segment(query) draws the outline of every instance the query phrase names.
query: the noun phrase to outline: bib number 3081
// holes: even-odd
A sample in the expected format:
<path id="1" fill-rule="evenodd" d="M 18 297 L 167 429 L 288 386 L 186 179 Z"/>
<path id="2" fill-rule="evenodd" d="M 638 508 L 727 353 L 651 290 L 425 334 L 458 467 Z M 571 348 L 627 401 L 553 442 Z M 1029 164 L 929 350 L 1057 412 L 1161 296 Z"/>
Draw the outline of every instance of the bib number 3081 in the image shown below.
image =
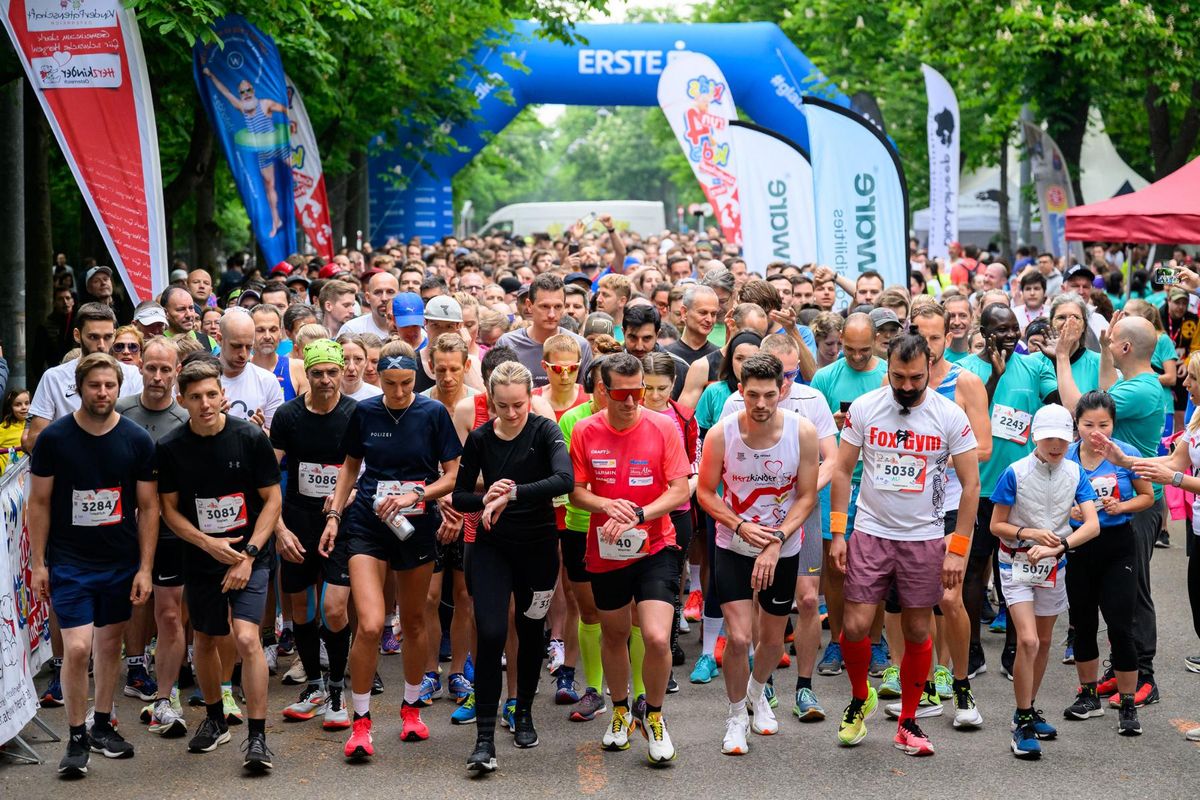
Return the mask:
<path id="1" fill-rule="evenodd" d="M 243 527 L 247 524 L 247 513 L 244 496 L 241 492 L 236 494 L 215 498 L 196 498 L 198 527 L 201 532 L 209 534 L 223 533 Z"/>
<path id="2" fill-rule="evenodd" d="M 599 539 L 599 552 L 602 559 L 615 561 L 628 561 L 643 558 L 648 552 L 648 535 L 646 531 L 638 528 L 632 528 L 616 536 L 615 542 L 609 543 L 602 538 Z"/>

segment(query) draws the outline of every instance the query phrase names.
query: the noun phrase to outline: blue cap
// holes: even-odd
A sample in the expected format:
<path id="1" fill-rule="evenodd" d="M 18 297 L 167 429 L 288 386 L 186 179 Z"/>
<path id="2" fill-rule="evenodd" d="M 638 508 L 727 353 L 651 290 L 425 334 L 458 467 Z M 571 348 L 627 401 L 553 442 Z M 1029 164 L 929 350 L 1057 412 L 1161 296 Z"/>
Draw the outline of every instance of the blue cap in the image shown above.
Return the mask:
<path id="1" fill-rule="evenodd" d="M 627 268 L 634 265 L 640 265 L 641 263 L 640 259 L 636 256 L 632 255 L 627 255 L 624 260 L 623 265 Z"/>
<path id="2" fill-rule="evenodd" d="M 396 294 L 393 300 L 393 313 L 396 327 L 424 326 L 424 304 L 418 294 L 410 292 Z"/>

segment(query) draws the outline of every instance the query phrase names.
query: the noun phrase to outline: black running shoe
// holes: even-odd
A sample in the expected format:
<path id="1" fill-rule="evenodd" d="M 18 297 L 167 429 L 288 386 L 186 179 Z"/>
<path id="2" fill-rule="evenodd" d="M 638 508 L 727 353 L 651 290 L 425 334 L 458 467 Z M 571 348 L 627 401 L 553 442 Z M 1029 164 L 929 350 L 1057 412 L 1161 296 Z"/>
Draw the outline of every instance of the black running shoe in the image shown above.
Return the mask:
<path id="1" fill-rule="evenodd" d="M 115 759 L 131 758 L 134 754 L 134 746 L 123 739 L 120 734 L 109 725 L 95 725 L 90 732 L 91 750 L 108 758 Z"/>
<path id="2" fill-rule="evenodd" d="M 68 738 L 66 752 L 59 765 L 58 770 L 59 774 L 64 777 L 77 778 L 87 775 L 90 758 L 90 745 L 88 733 L 84 733 L 80 736 L 73 736 Z"/>
<path id="3" fill-rule="evenodd" d="M 969 653 L 968 672 L 967 679 L 973 679 L 978 675 L 987 672 L 987 666 L 984 651 L 981 644 L 977 642 L 970 643 Z"/>
<path id="4" fill-rule="evenodd" d="M 540 742 L 532 718 L 531 711 L 518 709 L 514 716 L 514 745 L 519 748 L 529 748 L 536 747 Z"/>
<path id="5" fill-rule="evenodd" d="M 227 727 L 223 726 L 215 720 L 205 717 L 196 734 L 190 741 L 188 747 L 189 752 L 198 753 L 205 753 L 214 751 L 218 746 L 229 742 L 231 738 Z"/>
<path id="6" fill-rule="evenodd" d="M 377 671 L 374 676 L 371 688 L 371 695 L 374 696 L 384 693 L 384 685 L 380 676 Z"/>
<path id="7" fill-rule="evenodd" d="M 266 744 L 265 734 L 255 733 L 249 735 L 243 744 L 242 749 L 245 754 L 243 764 L 244 768 L 253 772 L 264 772 L 273 769 L 273 754 Z"/>
<path id="8" fill-rule="evenodd" d="M 677 642 L 672 644 L 672 662 L 673 666 L 680 666 L 686 664 L 686 655 Z"/>
<path id="9" fill-rule="evenodd" d="M 1103 705 L 1095 691 L 1084 688 L 1080 688 L 1073 704 L 1063 711 L 1065 719 L 1084 720 L 1089 718 L 1102 716 L 1104 712 Z"/>
<path id="10" fill-rule="evenodd" d="M 1118 733 L 1123 736 L 1138 736 L 1142 734 L 1142 730 L 1135 705 L 1131 703 L 1123 703 L 1119 710 L 1119 716 Z"/>
<path id="11" fill-rule="evenodd" d="M 494 772 L 497 768 L 496 752 L 494 740 L 480 738 L 477 742 L 474 750 L 468 759 L 467 770 L 484 774 Z"/>
<path id="12" fill-rule="evenodd" d="M 1170 547 L 1170 540 L 1169 533 L 1165 530 L 1161 530 L 1156 538 L 1154 545 L 1157 548 L 1165 549 Z"/>

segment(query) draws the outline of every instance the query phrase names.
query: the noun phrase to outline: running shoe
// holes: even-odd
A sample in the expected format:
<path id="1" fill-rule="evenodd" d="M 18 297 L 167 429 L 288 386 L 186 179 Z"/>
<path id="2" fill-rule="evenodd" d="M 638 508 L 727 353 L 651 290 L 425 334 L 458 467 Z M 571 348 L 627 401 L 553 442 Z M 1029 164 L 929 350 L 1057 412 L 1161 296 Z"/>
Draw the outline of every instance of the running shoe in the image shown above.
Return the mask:
<path id="1" fill-rule="evenodd" d="M 1074 645 L 1074 628 L 1069 626 L 1064 649 L 1064 655 L 1061 663 L 1067 665 L 1071 665 L 1075 664 Z"/>
<path id="2" fill-rule="evenodd" d="M 899 698 L 902 693 L 899 678 L 899 669 L 895 666 L 889 666 L 883 673 L 881 682 L 878 688 L 878 697 L 887 699 Z"/>
<path id="3" fill-rule="evenodd" d="M 514 713 L 514 745 L 519 748 L 526 749 L 538 746 L 539 741 L 532 717 L 531 710 L 525 709 Z"/>
<path id="4" fill-rule="evenodd" d="M 278 644 L 264 645 L 264 657 L 270 675 L 276 675 L 278 668 Z"/>
<path id="5" fill-rule="evenodd" d="M 88 733 L 77 736 L 68 737 L 66 751 L 59 764 L 58 774 L 68 777 L 81 777 L 87 774 L 90 760 L 90 745 Z"/>
<path id="6" fill-rule="evenodd" d="M 702 654 L 698 660 L 689 678 L 690 682 L 694 684 L 706 684 L 711 682 L 714 678 L 720 674 L 718 666 L 713 656 L 706 654 Z"/>
<path id="7" fill-rule="evenodd" d="M 839 643 L 831 641 L 826 648 L 822 657 L 817 666 L 817 670 L 820 675 L 827 676 L 836 676 L 842 673 L 844 664 Z"/>
<path id="8" fill-rule="evenodd" d="M 178 738 L 187 734 L 186 722 L 181 713 L 174 708 L 169 698 L 161 698 L 154 703 L 148 731 L 166 738 Z"/>
<path id="9" fill-rule="evenodd" d="M 723 655 L 726 647 L 727 641 L 726 637 L 722 634 L 717 636 L 713 656 L 717 667 L 720 668 L 723 663 Z"/>
<path id="10" fill-rule="evenodd" d="M 974 679 L 976 676 L 987 672 L 987 666 L 984 651 L 981 644 L 977 642 L 971 642 L 969 649 L 968 668 L 967 679 Z"/>
<path id="11" fill-rule="evenodd" d="M 182 715 L 182 706 L 180 700 L 179 688 L 172 688 L 169 698 L 170 705 L 178 714 Z"/>
<path id="12" fill-rule="evenodd" d="M 372 729 L 372 720 L 368 717 L 361 717 L 354 720 L 352 724 L 352 733 L 344 748 L 344 756 L 348 759 L 359 760 L 374 756 Z"/>
<path id="13" fill-rule="evenodd" d="M 479 738 L 467 762 L 467 767 L 470 772 L 487 773 L 494 772 L 497 768 L 496 751 L 493 739 Z"/>
<path id="14" fill-rule="evenodd" d="M 110 725 L 95 725 L 89 733 L 91 751 L 112 759 L 119 759 L 132 758 L 134 754 L 134 746 L 129 743 Z"/>
<path id="15" fill-rule="evenodd" d="M 972 729 L 982 727 L 983 719 L 976 705 L 971 689 L 967 686 L 954 688 L 955 717 L 952 724 L 954 728 L 963 729 Z"/>
<path id="16" fill-rule="evenodd" d="M 549 646 L 547 669 L 550 673 L 554 673 L 562 667 L 565 661 L 565 644 L 563 640 L 559 639 L 551 639 Z"/>
<path id="17" fill-rule="evenodd" d="M 916 714 L 916 718 L 926 718 L 942 715 L 944 711 L 943 704 L 940 698 L 927 681 L 921 695 Z M 885 713 L 889 718 L 898 719 L 902 716 L 902 702 L 888 704 L 885 708 Z"/>
<path id="18" fill-rule="evenodd" d="M 747 754 L 749 749 L 747 732 L 749 727 L 749 718 L 744 708 L 740 713 L 732 713 L 727 717 L 725 733 L 722 748 L 722 753 L 728 755 L 742 755 Z"/>
<path id="19" fill-rule="evenodd" d="M 425 674 L 420 685 L 420 702 L 426 705 L 431 705 L 434 700 L 443 697 L 444 691 L 439 674 L 435 671 L 430 671 Z"/>
<path id="20" fill-rule="evenodd" d="M 653 765 L 662 765 L 671 761 L 676 757 L 676 753 L 666 728 L 662 712 L 649 713 L 641 730 L 648 743 L 648 761 Z"/>
<path id="21" fill-rule="evenodd" d="M 616 751 L 622 751 L 629 748 L 629 735 L 634 726 L 634 719 L 630 710 L 617 708 L 613 712 L 612 718 L 609 726 L 602 738 L 602 746 L 605 750 Z"/>
<path id="22" fill-rule="evenodd" d="M 777 669 L 786 669 L 790 668 L 791 664 L 791 660 L 789 654 L 785 651 L 781 656 L 781 657 L 777 665 Z"/>
<path id="23" fill-rule="evenodd" d="M 1185 668 L 1189 671 L 1195 673 L 1200 673 L 1200 655 L 1186 657 L 1184 660 Z"/>
<path id="24" fill-rule="evenodd" d="M 410 742 L 423 741 L 429 739 L 429 730 L 426 724 L 422 721 L 419 707 L 406 703 L 402 703 L 400 714 L 402 721 L 401 741 Z"/>
<path id="25" fill-rule="evenodd" d="M 85 726 L 90 733 L 94 725 L 95 705 L 90 705 L 85 716 Z M 117 715 L 117 708 L 115 702 L 110 713 L 109 724 L 114 730 L 119 728 L 119 723 Z"/>
<path id="26" fill-rule="evenodd" d="M 1134 698 L 1136 707 L 1142 707 L 1160 702 L 1160 696 L 1159 691 L 1155 683 L 1143 680 L 1139 682 Z M 1120 697 L 1119 693 L 1114 693 L 1109 700 L 1109 704 L 1114 708 L 1120 708 Z"/>
<path id="27" fill-rule="evenodd" d="M 469 652 L 465 659 L 463 673 L 468 682 L 470 682 L 473 686 L 475 675 L 474 662 L 471 654 Z"/>
<path id="28" fill-rule="evenodd" d="M 1007 616 L 1006 607 L 1001 607 L 995 618 L 991 622 L 989 626 L 989 630 L 994 633 L 1005 633 L 1007 628 Z"/>
<path id="29" fill-rule="evenodd" d="M 297 658 L 292 665 L 284 675 L 281 682 L 285 685 L 302 685 L 307 683 L 307 674 L 301 660 Z"/>
<path id="30" fill-rule="evenodd" d="M 985 593 L 981 608 L 980 621 L 985 624 L 988 624 L 994 620 L 997 615 L 995 608 L 992 603 L 992 599 L 990 593 Z"/>
<path id="31" fill-rule="evenodd" d="M 1001 674 L 1009 681 L 1013 681 L 1013 671 L 1016 654 L 1016 648 L 1014 644 L 1012 647 L 1007 646 L 1002 650 L 1001 657 Z"/>
<path id="32" fill-rule="evenodd" d="M 1046 721 L 1042 712 L 1040 709 L 1035 709 L 1031 720 L 1026 721 L 1024 724 L 1031 728 L 1035 737 L 1040 740 L 1054 740 L 1057 736 L 1057 729 L 1052 726 Z M 1011 725 L 1014 731 L 1022 724 L 1015 711 Z"/>
<path id="33" fill-rule="evenodd" d="M 192 692 L 189 697 L 188 703 L 189 707 L 204 707 L 206 704 L 200 687 L 198 685 L 194 687 Z"/>
<path id="34" fill-rule="evenodd" d="M 515 732 L 515 724 L 516 698 L 508 698 L 505 702 L 501 715 L 501 723 L 511 732 Z"/>
<path id="35" fill-rule="evenodd" d="M 1196 742 L 1200 742 L 1200 727 L 1199 727 L 1188 730 L 1185 734 L 1185 739 L 1189 741 Z"/>
<path id="36" fill-rule="evenodd" d="M 318 715 L 327 698 L 326 692 L 322 684 L 309 684 L 301 692 L 297 701 L 284 709 L 282 713 L 286 719 L 297 721 L 308 721 Z"/>
<path id="37" fill-rule="evenodd" d="M 764 692 L 756 697 L 747 696 L 747 711 L 752 716 L 751 730 L 758 735 L 769 736 L 778 732 L 779 724 Z"/>
<path id="38" fill-rule="evenodd" d="M 1012 733 L 1011 746 L 1012 751 L 1018 759 L 1031 760 L 1039 760 L 1042 754 L 1041 747 L 1031 722 L 1016 727 Z"/>
<path id="39" fill-rule="evenodd" d="M 875 678 L 879 678 L 890 664 L 890 652 L 885 638 L 881 636 L 880 641 L 872 644 L 871 653 L 871 659 L 869 667 L 869 676 Z"/>
<path id="40" fill-rule="evenodd" d="M 1164 529 L 1160 531 L 1155 541 L 1154 546 L 1157 548 L 1165 549 L 1170 548 L 1170 539 L 1168 531 Z"/>
<path id="41" fill-rule="evenodd" d="M 273 769 L 273 752 L 267 747 L 265 734 L 259 733 L 253 733 L 248 736 L 242 747 L 244 753 L 243 766 L 247 770 L 253 772 L 263 772 Z"/>
<path id="42" fill-rule="evenodd" d="M 462 704 L 473 692 L 473 686 L 462 673 L 452 673 L 447 682 L 448 689 L 450 696 L 456 704 Z"/>
<path id="43" fill-rule="evenodd" d="M 854 746 L 858 744 L 865 738 L 867 731 L 866 722 L 874 713 L 879 702 L 875 688 L 868 687 L 868 697 L 864 700 L 852 699 L 845 709 L 839 726 L 838 737 L 840 743 L 845 746 Z"/>
<path id="44" fill-rule="evenodd" d="M 374 696 L 380 695 L 385 692 L 384 684 L 381 677 L 377 671 L 374 675 L 371 690 L 371 695 Z"/>
<path id="45" fill-rule="evenodd" d="M 679 622 L 679 632 L 683 634 L 690 633 L 690 626 L 688 621 L 685 616 L 681 616 Z"/>
<path id="46" fill-rule="evenodd" d="M 475 695 L 473 691 L 465 700 L 462 704 L 457 707 L 451 716 L 451 723 L 456 725 L 471 724 L 476 722 L 477 715 Z"/>
<path id="47" fill-rule="evenodd" d="M 683 619 L 689 622 L 697 622 L 702 619 L 703 605 L 703 598 L 700 590 L 693 590 L 689 594 L 683 609 Z"/>
<path id="48" fill-rule="evenodd" d="M 126 682 L 122 690 L 125 696 L 137 698 L 146 701 L 152 701 L 157 697 L 158 689 L 156 682 L 150 677 L 143 665 L 140 664 L 128 667 Z"/>
<path id="49" fill-rule="evenodd" d="M 189 742 L 188 751 L 194 753 L 205 753 L 215 751 L 219 745 L 228 743 L 231 737 L 227 727 L 222 727 L 218 721 L 205 717 L 202 722 L 196 734 Z"/>
<path id="50" fill-rule="evenodd" d="M 672 672 L 669 676 L 666 691 L 667 694 L 674 694 L 680 692 L 680 686 L 674 677 Z"/>
<path id="51" fill-rule="evenodd" d="M 773 683 L 773 675 L 768 679 L 768 683 L 764 687 L 764 696 L 770 708 L 773 710 L 777 708 L 779 703 Z"/>
<path id="52" fill-rule="evenodd" d="M 326 645 L 324 640 L 322 639 L 319 645 L 319 666 L 324 671 L 329 671 L 329 659 Z"/>
<path id="53" fill-rule="evenodd" d="M 324 730 L 343 730 L 351 727 L 350 713 L 344 703 L 344 686 L 329 686 L 326 701 L 319 713 L 323 716 L 322 726 Z"/>
<path id="54" fill-rule="evenodd" d="M 931 742 L 918 725 L 915 719 L 907 719 L 899 724 L 894 739 L 894 746 L 909 755 L 919 757 L 934 755 L 934 749 Z"/>
<path id="55" fill-rule="evenodd" d="M 943 700 L 949 700 L 954 697 L 953 684 L 953 677 L 950 671 L 947 667 L 941 665 L 937 665 L 934 672 L 934 682 L 937 695 Z"/>
<path id="56" fill-rule="evenodd" d="M 677 641 L 672 643 L 671 647 L 672 659 L 672 666 L 681 666 L 685 664 L 686 660 L 686 655 L 680 646 Z"/>
<path id="57" fill-rule="evenodd" d="M 243 724 L 244 718 L 243 713 L 233 695 L 232 689 L 223 687 L 221 697 L 227 725 L 239 725 Z"/>
<path id="58" fill-rule="evenodd" d="M 825 720 L 826 713 L 822 706 L 820 705 L 814 692 L 811 688 L 806 687 L 797 692 L 793 713 L 801 722 L 813 722 Z"/>
<path id="59" fill-rule="evenodd" d="M 385 655 L 394 655 L 400 653 L 401 645 L 390 625 L 385 625 L 381 634 L 379 649 L 380 654 Z"/>
<path id="60" fill-rule="evenodd" d="M 1064 710 L 1064 719 L 1085 720 L 1089 718 L 1103 716 L 1104 710 L 1102 702 L 1094 691 L 1090 691 L 1085 687 L 1079 687 L 1074 703 Z"/>
<path id="61" fill-rule="evenodd" d="M 278 655 L 288 656 L 295 654 L 295 639 L 293 629 L 284 627 L 281 631 L 278 642 L 277 651 Z"/>
<path id="62" fill-rule="evenodd" d="M 592 721 L 597 715 L 606 712 L 606 703 L 603 697 L 596 689 L 588 687 L 572 709 L 569 715 L 571 721 L 581 722 Z"/>
<path id="63" fill-rule="evenodd" d="M 1138 736 L 1142 734 L 1142 731 L 1135 704 L 1122 704 L 1119 711 L 1118 733 L 1123 736 Z"/>
<path id="64" fill-rule="evenodd" d="M 55 669 L 51 679 L 41 696 L 39 705 L 43 708 L 55 708 L 62 707 L 64 704 L 59 670 Z M 86 760 L 81 774 L 86 772 Z"/>

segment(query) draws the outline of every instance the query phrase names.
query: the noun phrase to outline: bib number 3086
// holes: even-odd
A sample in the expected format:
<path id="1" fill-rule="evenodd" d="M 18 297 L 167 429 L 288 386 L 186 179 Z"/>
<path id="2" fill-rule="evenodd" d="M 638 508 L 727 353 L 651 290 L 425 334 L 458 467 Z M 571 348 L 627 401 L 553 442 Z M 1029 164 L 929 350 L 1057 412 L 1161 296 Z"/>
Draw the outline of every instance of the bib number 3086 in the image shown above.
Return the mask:
<path id="1" fill-rule="evenodd" d="M 603 538 L 599 538 L 599 552 L 602 559 L 615 561 L 628 561 L 643 558 L 648 552 L 648 535 L 646 531 L 638 528 L 631 528 L 617 536 L 614 542 L 608 543 Z"/>

